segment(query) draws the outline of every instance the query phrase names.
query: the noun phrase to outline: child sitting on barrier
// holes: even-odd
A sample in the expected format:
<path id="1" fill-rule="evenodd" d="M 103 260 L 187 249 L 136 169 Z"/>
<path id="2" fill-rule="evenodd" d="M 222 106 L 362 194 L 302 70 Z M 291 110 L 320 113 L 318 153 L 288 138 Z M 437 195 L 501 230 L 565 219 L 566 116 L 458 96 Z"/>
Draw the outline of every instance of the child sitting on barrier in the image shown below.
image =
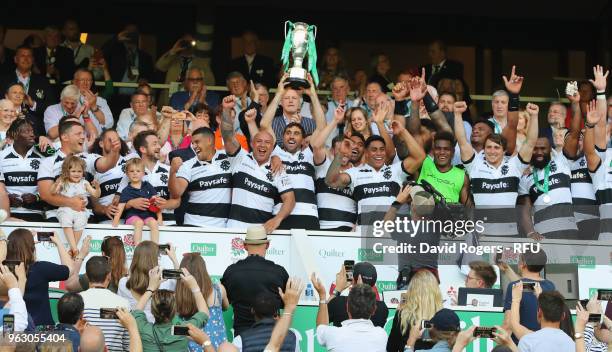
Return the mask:
<path id="1" fill-rule="evenodd" d="M 97 199 L 101 193 L 99 182 L 94 181 L 93 186 L 84 178 L 86 166 L 85 161 L 79 157 L 75 156 L 70 156 L 63 161 L 61 173 L 51 188 L 51 192 L 55 194 L 60 194 L 66 197 L 81 197 L 87 201 L 88 194 Z M 88 210 L 77 211 L 69 207 L 58 207 L 57 217 L 70 246 L 69 254 L 74 258 L 78 253 L 77 245 L 86 226 L 90 215 Z"/>
<path id="2" fill-rule="evenodd" d="M 116 227 L 119 223 L 122 214 L 128 201 L 138 198 L 144 198 L 149 199 L 149 205 L 148 209 L 144 210 L 133 208 L 126 210 L 125 224 L 134 226 L 134 245 L 138 245 L 142 239 L 142 231 L 145 224 L 149 227 L 151 235 L 151 241 L 158 243 L 159 237 L 159 230 L 158 226 L 163 224 L 161 209 L 157 205 L 157 193 L 154 187 L 148 182 L 143 180 L 145 174 L 144 167 L 144 162 L 139 158 L 132 158 L 126 164 L 126 171 L 129 181 L 129 185 L 125 187 L 121 193 L 119 202 L 118 209 L 113 220 L 113 226 Z"/>

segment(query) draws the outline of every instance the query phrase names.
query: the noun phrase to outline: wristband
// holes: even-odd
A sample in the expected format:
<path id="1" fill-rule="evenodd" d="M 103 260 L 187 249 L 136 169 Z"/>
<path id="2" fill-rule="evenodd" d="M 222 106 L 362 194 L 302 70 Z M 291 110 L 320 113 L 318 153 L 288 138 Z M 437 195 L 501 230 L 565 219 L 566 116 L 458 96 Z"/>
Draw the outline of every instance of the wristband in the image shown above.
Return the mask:
<path id="1" fill-rule="evenodd" d="M 151 292 L 152 295 L 155 291 L 155 290 L 148 289 L 144 292 L 146 293 L 147 292 Z"/>
<path id="2" fill-rule="evenodd" d="M 606 100 L 606 96 L 605 93 L 597 93 L 596 98 L 598 100 Z"/>
<path id="3" fill-rule="evenodd" d="M 406 105 L 405 101 L 396 101 L 394 109 L 394 114 L 396 115 L 400 115 L 404 116 L 407 114 L 408 110 L 407 103 Z"/>
<path id="4" fill-rule="evenodd" d="M 597 124 L 593 124 L 586 122 L 584 123 L 586 128 L 591 129 L 595 127 L 596 125 Z"/>
<path id="5" fill-rule="evenodd" d="M 511 93 L 507 93 L 509 94 L 509 98 L 508 111 L 510 112 L 519 111 L 519 107 L 520 103 L 519 95 L 517 94 Z"/>
<path id="6" fill-rule="evenodd" d="M 281 314 L 284 315 L 292 316 L 293 314 L 289 312 L 285 312 Z"/>
<path id="7" fill-rule="evenodd" d="M 598 90 L 595 92 L 598 94 L 605 94 L 605 89 L 603 90 L 599 91 L 601 90 Z"/>
<path id="8" fill-rule="evenodd" d="M 327 304 L 327 301 L 323 299 L 321 300 L 319 300 L 319 304 Z"/>
<path id="9" fill-rule="evenodd" d="M 424 95 L 423 102 L 428 113 L 432 113 L 438 110 L 438 106 L 436 102 L 433 99 L 428 92 Z"/>
<path id="10" fill-rule="evenodd" d="M 196 293 L 202 291 L 198 288 L 193 288 L 195 289 L 191 289 L 192 294 L 193 293 Z"/>
<path id="11" fill-rule="evenodd" d="M 402 207 L 402 203 L 401 203 L 397 201 L 393 201 L 391 205 L 391 207 L 392 207 L 398 210 Z"/>

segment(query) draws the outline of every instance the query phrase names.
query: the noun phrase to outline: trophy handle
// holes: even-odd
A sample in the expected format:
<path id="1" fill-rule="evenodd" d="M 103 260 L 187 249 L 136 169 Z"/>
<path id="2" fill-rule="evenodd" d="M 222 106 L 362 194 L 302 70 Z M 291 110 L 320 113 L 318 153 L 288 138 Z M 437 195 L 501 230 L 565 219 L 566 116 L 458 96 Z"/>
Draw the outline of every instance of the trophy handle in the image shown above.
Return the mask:
<path id="1" fill-rule="evenodd" d="M 310 26 L 313 28 L 313 38 L 315 38 L 316 40 L 317 32 L 317 26 L 315 25 Z"/>
<path id="2" fill-rule="evenodd" d="M 287 27 L 290 22 L 291 21 L 286 20 L 288 21 L 285 21 L 284 26 L 284 34 L 286 38 L 287 36 Z"/>

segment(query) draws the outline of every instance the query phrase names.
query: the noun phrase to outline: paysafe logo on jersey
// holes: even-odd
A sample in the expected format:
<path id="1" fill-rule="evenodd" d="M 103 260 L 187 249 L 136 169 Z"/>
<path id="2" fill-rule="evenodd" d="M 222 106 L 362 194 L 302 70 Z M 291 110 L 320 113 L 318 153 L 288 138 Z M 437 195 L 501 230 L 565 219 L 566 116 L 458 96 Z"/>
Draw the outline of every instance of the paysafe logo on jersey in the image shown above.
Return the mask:
<path id="1" fill-rule="evenodd" d="M 217 245 L 214 243 L 191 243 L 191 252 L 194 252 L 198 253 L 202 256 L 216 256 L 217 252 Z"/>

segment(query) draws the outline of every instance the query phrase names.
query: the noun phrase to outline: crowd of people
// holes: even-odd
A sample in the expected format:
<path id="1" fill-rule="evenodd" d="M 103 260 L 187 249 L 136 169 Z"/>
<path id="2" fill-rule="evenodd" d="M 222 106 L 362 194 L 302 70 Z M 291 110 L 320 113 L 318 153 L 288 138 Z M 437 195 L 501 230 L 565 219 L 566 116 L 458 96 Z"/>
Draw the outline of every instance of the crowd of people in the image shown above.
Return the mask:
<path id="1" fill-rule="evenodd" d="M 166 351 L 299 350 L 298 338 L 288 328 L 305 284 L 265 257 L 269 234 L 278 229 L 365 231 L 375 221 L 407 214 L 415 220 L 435 217 L 439 205 L 471 208 L 474 219 L 485 220 L 482 235 L 508 238 L 612 240 L 612 170 L 609 125 L 612 101 L 606 98 L 608 71 L 594 66 L 592 79 L 568 86 L 569 107 L 560 102 L 549 105 L 546 128 L 538 125 L 540 108 L 531 102 L 521 109 L 520 92 L 526 80 L 514 66 L 491 97 L 491 111 L 476 119 L 460 63 L 447 58 L 444 43 L 437 41 L 429 45 L 430 64 L 404 71 L 395 79 L 389 76 L 390 60 L 384 53 L 374 57 L 372 75 L 358 69 L 351 78 L 336 47 L 325 50 L 319 86 L 308 76 L 309 88 L 294 88 L 272 60 L 257 53 L 257 36 L 250 31 L 243 34 L 244 55 L 233 60 L 226 76 L 227 96 L 206 90 L 215 81 L 207 60 L 199 59 L 193 37 L 185 35 L 155 63 L 139 46 L 139 30 L 132 24 L 99 49 L 80 43 L 77 22 L 67 21 L 62 29 L 47 27 L 42 41 L 30 40 L 13 51 L 0 45 L 0 86 L 6 97 L 0 101 L 0 205 L 14 221 L 59 222 L 63 235 L 52 235 L 61 263 L 36 261 L 34 233 L 21 228 L 0 239 L 0 278 L 6 288 L 4 313 L 15 315 L 14 331 L 28 331 L 51 325 L 69 335 L 69 348 L 85 351 Z M 342 267 L 331 290 L 314 275 L 310 284 L 320 298 L 316 334 L 319 344 L 332 351 L 460 351 L 474 339 L 475 326 L 461 331 L 458 317 L 451 308 L 457 299 L 444 300 L 440 293 L 437 258 L 400 256 L 399 271 L 408 270 L 408 279 L 402 283 L 407 299 L 397 309 L 389 336 L 383 329 L 389 313 L 376 288 L 376 268 L 368 262 L 356 263 L 351 281 Z M 565 301 L 552 283 L 539 277 L 547 258 L 542 252 L 521 254 L 518 275 L 502 263 L 499 269 L 513 281 L 506 289 L 504 319 L 494 334 L 497 351 L 602 351 L 610 341 L 610 311 L 602 324 L 587 323 L 589 313 L 604 313 L 595 296 L 585 307 L 578 305 L 574 324 Z M 174 247 L 159 247 L 160 226 L 175 225 L 246 230 L 247 257 L 228 267 L 218 284 L 212 281 L 202 256 L 186 252 L 179 263 Z M 89 237 L 82 234 L 91 222 L 132 226 L 135 249 L 129 269 L 122 238 L 108 236 L 102 243 L 102 256 L 90 256 L 83 275 L 78 275 L 89 252 Z M 491 288 L 498 276 L 489 262 L 471 261 L 465 287 Z M 182 91 L 157 97 L 149 84 L 156 71 L 166 72 L 166 82 L 182 82 Z M 67 292 L 58 302 L 58 324 L 52 318 L 48 289 L 52 281 L 66 281 Z M 233 341 L 229 344 L 222 311 L 233 306 Z M 456 235 L 439 230 L 411 240 L 439 242 L 440 237 Z M 174 268 L 160 268 L 159 255 L 168 255 Z M 113 88 L 113 82 L 135 83 L 138 88 Z M 534 292 L 523 292 L 523 282 L 536 282 Z M 318 90 L 331 89 L 331 97 L 320 101 Z M 92 84 L 100 79 L 107 82 L 102 90 Z M 7 30 L 0 26 L 0 44 Z"/>

